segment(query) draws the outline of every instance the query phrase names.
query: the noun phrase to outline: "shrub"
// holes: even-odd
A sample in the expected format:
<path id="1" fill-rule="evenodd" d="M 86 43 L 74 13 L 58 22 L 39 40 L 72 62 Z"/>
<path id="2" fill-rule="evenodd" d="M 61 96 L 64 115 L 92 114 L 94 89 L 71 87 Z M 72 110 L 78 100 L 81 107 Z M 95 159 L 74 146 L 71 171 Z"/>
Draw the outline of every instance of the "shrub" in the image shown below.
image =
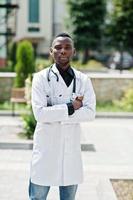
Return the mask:
<path id="1" fill-rule="evenodd" d="M 17 47 L 17 43 L 15 42 L 11 42 L 9 45 L 9 59 L 11 63 L 10 66 L 11 64 L 11 71 L 15 71 L 14 70 L 16 63 L 16 55 Z"/>
<path id="2" fill-rule="evenodd" d="M 82 64 L 78 59 L 78 61 L 74 61 L 70 62 L 73 64 L 71 65 L 78 69 L 81 70 L 96 71 L 105 71 L 106 69 L 103 64 L 95 60 L 91 60 L 93 59 L 89 60 L 86 64 Z"/>
<path id="3" fill-rule="evenodd" d="M 32 110 L 30 108 L 30 114 L 25 115 L 23 116 L 24 124 L 24 134 L 28 139 L 32 139 L 33 137 L 34 132 L 36 124 L 36 121 L 33 114 Z"/>
<path id="4" fill-rule="evenodd" d="M 50 66 L 52 63 L 53 62 L 49 59 L 42 59 L 38 58 L 37 60 L 36 58 L 36 71 L 39 71 L 45 68 Z"/>
<path id="5" fill-rule="evenodd" d="M 121 99 L 120 101 L 115 101 L 114 104 L 119 106 L 120 107 L 124 110 L 126 111 L 133 112 L 133 89 L 131 88 L 129 88 L 129 89 L 125 91 L 124 95 Z"/>
<path id="6" fill-rule="evenodd" d="M 15 85 L 17 87 L 24 87 L 25 85 L 25 80 L 28 76 L 28 75 L 32 74 L 35 70 L 35 64 L 34 53 L 32 45 L 30 42 L 25 40 L 26 41 L 23 41 L 18 44 L 17 53 L 17 63 L 15 69 L 17 76 L 16 74 Z"/>

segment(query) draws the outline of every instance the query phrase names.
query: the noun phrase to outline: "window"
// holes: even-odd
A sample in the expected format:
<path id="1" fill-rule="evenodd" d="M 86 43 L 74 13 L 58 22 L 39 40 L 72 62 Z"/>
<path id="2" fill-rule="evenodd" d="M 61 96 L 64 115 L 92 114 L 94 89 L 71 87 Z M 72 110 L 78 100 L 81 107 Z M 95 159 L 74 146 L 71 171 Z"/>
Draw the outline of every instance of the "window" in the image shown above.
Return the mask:
<path id="1" fill-rule="evenodd" d="M 32 23 L 38 23 L 39 21 L 39 0 L 29 0 L 29 22 Z"/>
<path id="2" fill-rule="evenodd" d="M 40 28 L 38 27 L 29 27 L 28 30 L 30 32 L 39 32 L 40 30 Z"/>

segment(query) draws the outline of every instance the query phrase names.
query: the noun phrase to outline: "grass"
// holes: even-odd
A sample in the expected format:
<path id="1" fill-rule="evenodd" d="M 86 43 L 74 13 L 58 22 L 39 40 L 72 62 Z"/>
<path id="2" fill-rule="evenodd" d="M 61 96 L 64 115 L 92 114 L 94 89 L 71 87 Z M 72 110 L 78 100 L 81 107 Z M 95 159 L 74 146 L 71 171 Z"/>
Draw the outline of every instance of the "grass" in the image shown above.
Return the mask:
<path id="1" fill-rule="evenodd" d="M 107 69 L 102 63 L 95 60 L 91 60 L 89 61 L 85 64 L 81 64 L 81 62 L 79 61 L 72 61 L 72 66 L 73 66 L 78 69 L 81 70 L 96 71 L 106 71 Z"/>
<path id="2" fill-rule="evenodd" d="M 81 61 L 72 61 L 71 64 L 74 68 L 76 68 L 80 70 L 96 71 L 106 71 L 107 69 L 102 63 L 92 59 L 91 60 L 86 63 L 87 64 L 82 64 Z M 36 62 L 36 70 L 39 71 L 45 68 L 46 67 L 50 66 L 52 63 L 53 62 L 49 59 L 50 60 L 46 59 L 37 59 Z"/>
<path id="3" fill-rule="evenodd" d="M 6 102 L 0 103 L 0 110 L 11 110 L 12 108 L 12 104 L 8 101 L 4 101 Z M 17 104 L 16 102 L 15 106 L 15 110 L 24 110 L 26 108 L 26 104 Z"/>
<path id="4" fill-rule="evenodd" d="M 129 110 L 127 110 L 124 108 L 122 108 L 119 106 L 110 101 L 108 102 L 97 102 L 96 108 L 97 112 L 129 112 Z"/>
<path id="5" fill-rule="evenodd" d="M 118 106 L 114 104 L 110 101 L 108 102 L 97 102 L 96 108 L 97 112 L 125 112 L 123 111 L 127 112 L 127 110 L 123 109 Z M 3 103 L 0 103 L 0 110 L 11 110 L 12 108 L 12 106 L 10 102 L 7 101 Z M 27 109 L 27 105 L 25 104 L 15 104 L 15 110 L 19 110 L 21 111 Z"/>

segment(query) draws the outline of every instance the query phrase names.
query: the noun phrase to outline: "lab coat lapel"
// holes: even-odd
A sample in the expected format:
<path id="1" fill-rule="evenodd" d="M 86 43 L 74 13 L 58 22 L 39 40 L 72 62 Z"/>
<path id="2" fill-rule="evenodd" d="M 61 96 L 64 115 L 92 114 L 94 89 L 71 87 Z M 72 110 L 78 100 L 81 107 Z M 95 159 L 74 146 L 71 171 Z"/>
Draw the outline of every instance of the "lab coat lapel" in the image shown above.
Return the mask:
<path id="1" fill-rule="evenodd" d="M 55 85 L 56 89 L 60 88 L 58 87 L 62 88 L 63 91 L 67 89 L 68 88 L 62 77 L 57 68 L 55 64 L 53 64 L 52 68 L 53 72 L 55 72 L 50 74 L 51 79 L 52 78 L 55 77 L 56 79 L 56 75 L 54 73 L 56 73 L 59 79 L 59 82 L 57 82 L 57 79 Z M 57 84 L 58 84 L 58 85 L 57 86 Z"/>
<path id="2" fill-rule="evenodd" d="M 55 64 L 53 64 L 52 69 L 52 71 L 50 73 L 50 79 L 49 83 L 51 92 L 51 96 L 52 98 L 55 97 L 62 96 L 65 92 L 65 94 L 69 92 L 67 92 L 68 89 L 63 79 L 58 70 L 59 69 L 57 69 Z M 57 82 L 57 78 L 58 76 L 58 80 Z"/>

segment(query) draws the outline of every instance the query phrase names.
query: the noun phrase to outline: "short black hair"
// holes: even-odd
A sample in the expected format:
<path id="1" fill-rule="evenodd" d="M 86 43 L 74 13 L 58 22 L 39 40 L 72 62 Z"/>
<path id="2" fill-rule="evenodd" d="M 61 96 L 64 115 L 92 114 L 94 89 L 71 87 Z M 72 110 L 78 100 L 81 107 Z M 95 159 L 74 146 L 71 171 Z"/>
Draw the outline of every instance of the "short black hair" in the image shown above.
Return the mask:
<path id="1" fill-rule="evenodd" d="M 72 39 L 72 38 L 68 33 L 62 32 L 63 33 L 59 33 L 55 38 L 60 37 L 67 37 Z"/>
<path id="2" fill-rule="evenodd" d="M 61 33 L 60 33 L 54 37 L 52 44 L 52 47 L 54 42 L 58 37 L 63 37 L 66 38 L 64 37 L 70 38 L 71 41 L 74 47 L 74 43 L 72 38 L 68 33 L 64 32 L 63 32 Z"/>

